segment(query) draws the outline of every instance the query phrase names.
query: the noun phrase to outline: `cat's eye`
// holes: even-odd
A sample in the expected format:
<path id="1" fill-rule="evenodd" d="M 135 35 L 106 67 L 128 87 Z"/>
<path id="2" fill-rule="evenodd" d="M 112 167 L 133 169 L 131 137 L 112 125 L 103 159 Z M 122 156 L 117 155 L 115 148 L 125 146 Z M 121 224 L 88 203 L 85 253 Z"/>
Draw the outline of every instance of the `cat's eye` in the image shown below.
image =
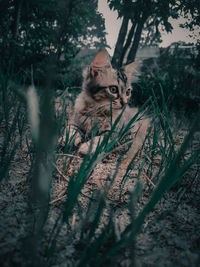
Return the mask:
<path id="1" fill-rule="evenodd" d="M 119 91 L 118 90 L 117 86 L 110 86 L 109 89 L 111 93 L 115 94 Z"/>
<path id="2" fill-rule="evenodd" d="M 131 91 L 130 87 L 126 92 L 126 95 L 129 96 L 131 92 Z"/>

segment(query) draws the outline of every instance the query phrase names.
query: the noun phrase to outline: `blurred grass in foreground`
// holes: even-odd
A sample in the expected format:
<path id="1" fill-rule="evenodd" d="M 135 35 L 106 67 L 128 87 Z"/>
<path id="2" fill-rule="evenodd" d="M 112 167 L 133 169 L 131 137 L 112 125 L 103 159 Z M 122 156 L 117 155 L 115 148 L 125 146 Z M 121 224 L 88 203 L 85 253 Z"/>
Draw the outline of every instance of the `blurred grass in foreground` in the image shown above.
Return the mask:
<path id="1" fill-rule="evenodd" d="M 170 188 L 182 178 L 184 173 L 199 159 L 200 148 L 192 152 L 186 160 L 184 156 L 193 138 L 194 133 L 199 130 L 200 118 L 200 111 L 196 116 L 191 128 L 178 150 L 176 148 L 170 121 L 170 116 L 163 92 L 165 88 L 161 86 L 160 93 L 162 97 L 161 108 L 154 91 L 153 98 L 148 100 L 151 106 L 152 124 L 145 141 L 144 148 L 144 154 L 139 157 L 138 154 L 132 159 L 122 179 L 120 191 L 130 179 L 137 179 L 135 189 L 130 192 L 130 199 L 125 203 L 121 203 L 119 210 L 127 211 L 128 217 L 125 228 L 121 230 L 115 215 L 116 211 L 116 200 L 110 199 L 109 193 L 119 172 L 120 164 L 123 158 L 123 154 L 119 153 L 115 171 L 109 174 L 106 182 L 102 189 L 94 191 L 88 198 L 87 208 L 83 209 L 79 200 L 82 191 L 97 165 L 109 155 L 113 150 L 117 150 L 116 145 L 121 146 L 130 145 L 129 141 L 121 144 L 120 139 L 125 136 L 137 118 L 133 118 L 128 125 L 117 132 L 116 128 L 120 118 L 114 123 L 111 130 L 98 145 L 94 154 L 90 153 L 92 147 L 90 147 L 88 153 L 81 161 L 79 169 L 68 177 L 68 183 L 66 191 L 66 200 L 61 205 L 59 214 L 54 219 L 55 223 L 48 235 L 48 246 L 44 249 L 42 244 L 47 243 L 47 237 L 44 230 L 50 219 L 49 214 L 51 198 L 52 184 L 54 178 L 56 153 L 60 152 L 56 146 L 56 133 L 62 134 L 66 119 L 66 114 L 61 112 L 61 115 L 56 117 L 56 122 L 53 108 L 54 98 L 52 89 L 51 78 L 49 77 L 46 88 L 41 91 L 40 97 L 36 97 L 35 104 L 31 109 L 28 103 L 32 103 L 32 98 L 26 103 L 9 86 L 9 78 L 1 76 L 2 81 L 1 94 L 2 103 L 0 115 L 0 121 L 3 134 L 1 145 L 1 179 L 9 177 L 9 171 L 12 167 L 12 162 L 22 143 L 25 139 L 31 168 L 30 202 L 32 218 L 27 218 L 33 221 L 32 227 L 24 243 L 27 266 L 50 265 L 54 262 L 57 255 L 56 248 L 59 235 L 65 224 L 67 244 L 71 238 L 76 239 L 75 254 L 76 266 L 103 266 L 116 264 L 125 250 L 130 251 L 130 258 L 134 264 L 133 254 L 136 237 L 141 230 L 146 217 L 154 208 L 157 203 Z M 140 213 L 136 213 L 136 204 L 142 193 L 141 179 L 144 170 L 144 166 L 150 180 L 153 184 L 149 201 L 144 207 Z M 63 162 L 63 173 L 72 162 L 73 156 L 78 156 L 73 146 L 74 139 L 69 140 L 69 133 L 66 131 L 66 144 L 63 153 L 67 154 Z M 27 132 L 27 116 L 23 113 L 28 109 L 30 130 L 32 128 L 32 144 L 30 144 L 30 138 Z M 152 161 L 159 156 L 160 163 L 156 171 Z M 131 171 L 138 165 L 136 177 L 131 177 Z M 32 86 L 33 94 L 37 95 L 37 89 Z M 138 115 L 142 113 L 146 105 L 145 102 Z M 35 115 L 38 120 L 37 124 L 32 119 Z M 74 216 L 76 216 L 76 222 L 72 224 Z"/>

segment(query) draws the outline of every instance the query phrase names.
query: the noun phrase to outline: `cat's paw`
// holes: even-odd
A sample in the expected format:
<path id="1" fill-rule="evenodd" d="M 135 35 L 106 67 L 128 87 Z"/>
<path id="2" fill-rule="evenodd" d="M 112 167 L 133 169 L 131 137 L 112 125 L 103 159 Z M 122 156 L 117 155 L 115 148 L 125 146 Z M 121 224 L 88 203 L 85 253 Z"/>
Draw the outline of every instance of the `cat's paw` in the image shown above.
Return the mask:
<path id="1" fill-rule="evenodd" d="M 95 152 L 99 142 L 101 142 L 103 138 L 103 136 L 96 136 L 91 142 L 91 140 L 80 145 L 79 149 L 78 150 L 79 153 L 83 155 L 86 155 L 89 151 L 90 149 L 90 153 L 93 154 L 95 153 L 93 152 Z M 92 148 L 90 148 L 91 143 L 92 141 Z"/>
<path id="2" fill-rule="evenodd" d="M 74 146 L 76 146 L 76 147 L 81 143 L 82 139 L 80 134 L 78 133 L 74 142 Z"/>
<path id="3" fill-rule="evenodd" d="M 86 155 L 88 152 L 90 144 L 90 142 L 86 142 L 82 144 L 81 144 L 78 150 L 78 153 L 82 155 Z"/>

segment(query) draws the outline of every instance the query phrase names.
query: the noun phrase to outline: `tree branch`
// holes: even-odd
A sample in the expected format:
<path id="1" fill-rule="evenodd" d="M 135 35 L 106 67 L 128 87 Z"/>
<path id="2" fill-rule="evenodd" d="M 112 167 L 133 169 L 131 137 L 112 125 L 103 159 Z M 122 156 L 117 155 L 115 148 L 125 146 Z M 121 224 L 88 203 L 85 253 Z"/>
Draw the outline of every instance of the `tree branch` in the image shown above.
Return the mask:
<path id="1" fill-rule="evenodd" d="M 122 51 L 120 59 L 120 66 L 124 65 L 123 64 L 124 58 L 127 51 L 130 45 L 135 31 L 136 23 L 135 21 L 132 25 L 132 26 L 129 32 L 128 37 Z"/>

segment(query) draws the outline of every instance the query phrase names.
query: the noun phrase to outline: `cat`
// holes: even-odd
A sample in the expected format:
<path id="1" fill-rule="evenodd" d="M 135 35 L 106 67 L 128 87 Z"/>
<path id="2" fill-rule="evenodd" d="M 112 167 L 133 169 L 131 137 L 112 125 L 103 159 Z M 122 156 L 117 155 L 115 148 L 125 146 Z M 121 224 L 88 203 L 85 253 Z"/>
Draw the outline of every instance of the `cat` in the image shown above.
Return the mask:
<path id="1" fill-rule="evenodd" d="M 138 108 L 130 108 L 128 105 L 131 95 L 132 89 L 131 83 L 138 74 L 137 70 L 140 63 L 139 61 L 134 62 L 122 67 L 121 69 L 117 70 L 112 67 L 108 53 L 104 48 L 98 51 L 93 60 L 90 66 L 85 69 L 83 73 L 83 79 L 82 90 L 75 102 L 73 117 L 70 123 L 70 137 L 72 137 L 75 133 L 76 137 L 74 144 L 79 147 L 79 153 L 86 154 L 90 146 L 90 141 L 80 143 L 87 137 L 89 139 L 94 128 L 96 132 L 96 136 L 93 140 L 93 145 L 91 151 L 92 154 L 95 150 L 99 141 L 103 139 L 104 134 L 110 130 L 112 125 L 123 110 L 125 108 L 118 125 L 119 128 L 127 124 L 138 111 Z M 137 140 L 134 147 L 140 147 L 144 138 L 140 136 L 143 135 L 148 127 L 148 123 L 142 123 L 139 121 L 134 124 L 134 129 L 137 133 L 139 142 L 139 146 Z"/>

